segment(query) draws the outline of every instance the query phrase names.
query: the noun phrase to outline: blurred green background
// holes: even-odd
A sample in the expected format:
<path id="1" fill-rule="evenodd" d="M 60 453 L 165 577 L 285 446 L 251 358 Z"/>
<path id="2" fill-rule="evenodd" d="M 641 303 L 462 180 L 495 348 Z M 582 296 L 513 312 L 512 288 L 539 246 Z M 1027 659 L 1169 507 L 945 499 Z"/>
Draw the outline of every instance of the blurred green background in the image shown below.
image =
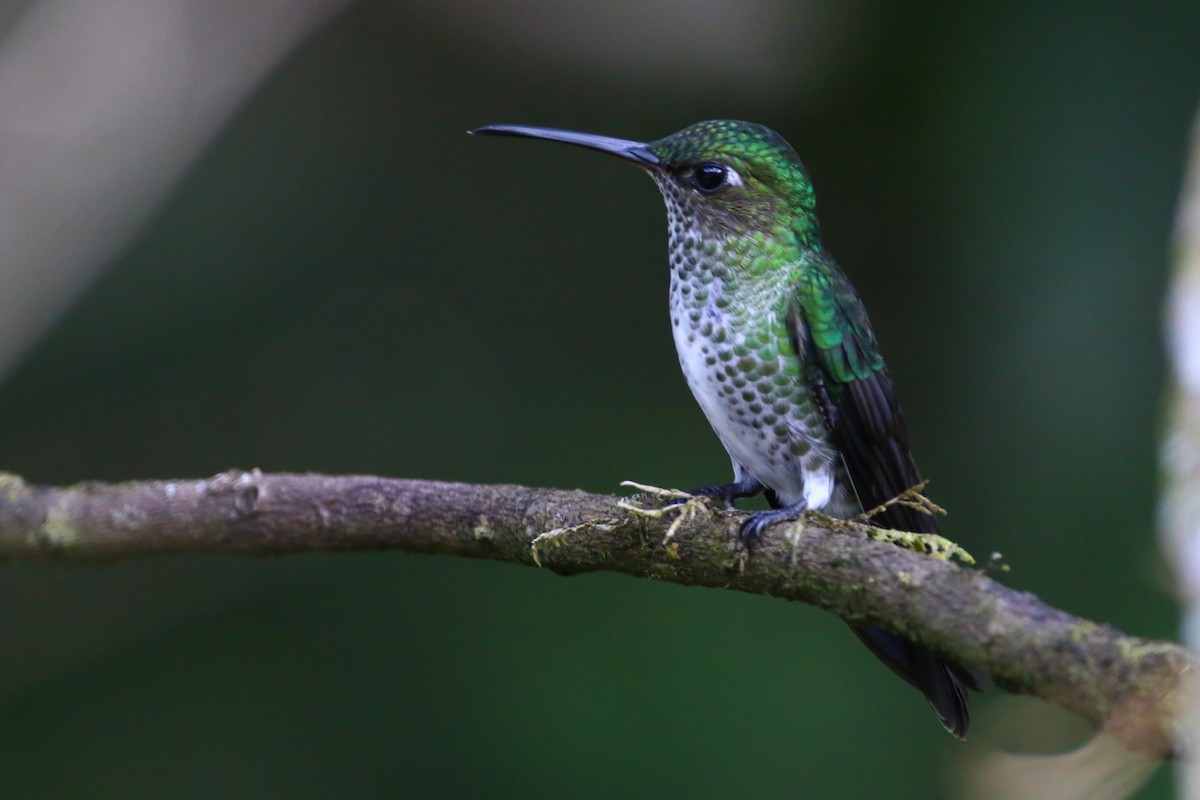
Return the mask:
<path id="1" fill-rule="evenodd" d="M 548 144 L 470 139 L 463 131 L 486 122 L 526 122 L 650 140 L 704 118 L 739 117 L 769 124 L 791 140 L 814 177 L 827 244 L 863 294 L 896 380 L 931 496 L 951 511 L 944 532 L 980 556 L 998 550 L 1013 569 L 1002 580 L 1066 609 L 1146 636 L 1175 637 L 1176 608 L 1153 532 L 1161 381 L 1160 317 L 1172 219 L 1200 84 L 1200 6 L 1193 2 L 987 5 L 948 3 L 404 3 L 381 0 L 347 5 L 290 50 L 151 209 L 0 382 L 0 467 L 40 483 L 204 476 L 229 467 L 353 473 L 614 490 L 622 479 L 685 487 L 725 479 L 729 464 L 679 375 L 667 322 L 664 211 L 647 178 L 606 158 Z M 952 742 L 919 698 L 872 659 L 834 617 L 796 604 L 597 574 L 569 579 L 507 565 L 396 553 L 263 559 L 167 558 L 106 566 L 12 565 L 0 573 L 0 797 L 961 797 L 960 771 L 991 746 L 1031 747 L 1048 711 L 1031 703 L 1012 721 L 1001 691 L 977 698 L 973 741 Z M 1162 769 L 1137 797 L 1171 797 L 1170 771 Z M 70 239 L 86 222 L 64 212 L 55 235 Z M 30 2 L 4 14 L 11 34 Z"/>

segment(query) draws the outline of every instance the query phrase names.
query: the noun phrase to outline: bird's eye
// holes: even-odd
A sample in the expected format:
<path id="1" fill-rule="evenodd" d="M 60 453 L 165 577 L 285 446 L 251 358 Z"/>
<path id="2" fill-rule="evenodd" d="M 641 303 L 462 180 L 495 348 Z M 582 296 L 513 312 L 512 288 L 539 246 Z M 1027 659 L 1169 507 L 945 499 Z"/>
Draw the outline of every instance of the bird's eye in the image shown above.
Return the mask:
<path id="1" fill-rule="evenodd" d="M 695 167 L 693 171 L 693 181 L 698 189 L 705 194 L 714 192 L 726 183 L 728 169 L 723 165 L 716 162 L 706 162 Z"/>

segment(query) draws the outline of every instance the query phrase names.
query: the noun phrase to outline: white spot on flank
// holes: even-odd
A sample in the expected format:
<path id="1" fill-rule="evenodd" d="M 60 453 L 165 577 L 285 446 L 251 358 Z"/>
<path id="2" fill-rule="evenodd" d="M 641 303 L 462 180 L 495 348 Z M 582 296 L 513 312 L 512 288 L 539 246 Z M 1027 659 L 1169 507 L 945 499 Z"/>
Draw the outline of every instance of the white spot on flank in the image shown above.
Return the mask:
<path id="1" fill-rule="evenodd" d="M 803 494 L 807 507 L 811 509 L 820 509 L 827 505 L 832 497 L 834 486 L 834 479 L 833 470 L 827 466 L 821 469 L 804 472 Z"/>

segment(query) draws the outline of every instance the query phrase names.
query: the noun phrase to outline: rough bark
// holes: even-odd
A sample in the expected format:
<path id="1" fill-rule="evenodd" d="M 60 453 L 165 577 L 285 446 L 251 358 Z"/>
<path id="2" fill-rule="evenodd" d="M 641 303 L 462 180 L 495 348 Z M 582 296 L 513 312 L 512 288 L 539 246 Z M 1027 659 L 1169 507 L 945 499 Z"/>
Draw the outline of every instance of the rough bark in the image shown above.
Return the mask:
<path id="1" fill-rule="evenodd" d="M 478 485 L 360 476 L 302 475 L 231 471 L 203 480 L 88 483 L 62 488 L 31 486 L 15 475 L 0 474 L 0 560 L 106 560 L 169 553 L 271 555 L 319 551 L 394 550 L 492 559 L 542 567 L 564 575 L 604 570 L 681 584 L 724 588 L 801 601 L 827 609 L 852 622 L 880 625 L 927 644 L 965 666 L 981 671 L 1007 691 L 1036 696 L 1076 712 L 1132 750 L 1162 757 L 1172 752 L 1171 727 L 1182 677 L 1196 666 L 1192 656 L 1177 645 L 1127 636 L 1113 627 L 1084 620 L 1048 606 L 1032 594 L 1009 589 L 977 570 L 871 538 L 870 528 L 814 516 L 797 525 L 775 525 L 749 555 L 735 537 L 740 515 L 693 502 L 689 512 L 642 513 L 629 509 L 629 498 L 511 485 Z M 638 499 L 650 509 L 664 501 L 642 495 Z"/>

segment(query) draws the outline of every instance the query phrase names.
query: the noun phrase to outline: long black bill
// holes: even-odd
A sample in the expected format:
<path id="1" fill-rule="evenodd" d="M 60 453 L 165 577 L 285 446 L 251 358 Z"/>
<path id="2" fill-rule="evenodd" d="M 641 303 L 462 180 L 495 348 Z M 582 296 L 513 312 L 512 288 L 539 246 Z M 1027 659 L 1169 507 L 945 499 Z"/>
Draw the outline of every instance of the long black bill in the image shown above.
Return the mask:
<path id="1" fill-rule="evenodd" d="M 648 150 L 645 143 L 591 134 L 551 128 L 514 125 L 486 125 L 468 132 L 474 134 L 519 137 L 541 139 L 566 143 L 610 154 L 645 167 L 655 167 L 661 164 L 660 159 Z"/>

